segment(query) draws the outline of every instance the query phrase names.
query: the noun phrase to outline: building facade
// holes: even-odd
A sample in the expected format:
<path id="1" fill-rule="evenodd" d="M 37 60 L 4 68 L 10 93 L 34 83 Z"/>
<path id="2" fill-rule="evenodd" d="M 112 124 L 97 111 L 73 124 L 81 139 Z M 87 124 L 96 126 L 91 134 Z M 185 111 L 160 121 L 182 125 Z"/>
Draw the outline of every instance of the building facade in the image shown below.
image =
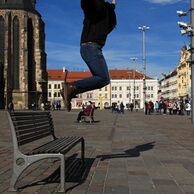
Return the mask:
<path id="1" fill-rule="evenodd" d="M 177 70 L 175 68 L 175 70 L 168 74 L 163 74 L 163 78 L 159 81 L 160 85 L 160 99 L 171 100 L 177 100 L 178 98 L 178 83 L 177 78 L 178 78 L 177 74 Z"/>
<path id="2" fill-rule="evenodd" d="M 180 58 L 180 62 L 178 66 L 177 67 L 177 76 L 178 86 L 178 98 L 181 99 L 186 99 L 191 97 L 191 65 L 189 61 L 190 61 L 190 56 L 189 47 L 188 49 L 185 45 L 181 50 Z"/>
<path id="3" fill-rule="evenodd" d="M 0 108 L 3 109 L 7 107 L 10 102 L 14 102 L 14 109 L 25 109 L 30 107 L 32 103 L 39 104 L 40 100 L 46 103 L 47 99 L 47 77 L 46 64 L 45 41 L 44 23 L 41 18 L 41 15 L 36 11 L 35 6 L 35 0 L 0 0 L 0 70 Z"/>
<path id="4" fill-rule="evenodd" d="M 95 90 L 86 92 L 82 94 L 77 95 L 77 98 L 72 99 L 72 108 L 81 108 L 84 103 L 85 105 L 88 101 L 92 101 L 96 106 L 101 108 L 101 109 L 110 107 L 114 103 L 119 103 L 123 102 L 126 108 L 132 103 L 140 108 L 143 108 L 143 74 L 134 70 L 110 70 L 109 73 L 111 79 L 110 84 L 100 89 Z M 62 98 L 60 95 L 60 89 L 62 88 L 62 84 L 64 79 L 64 74 L 63 70 L 48 70 L 48 100 L 52 103 L 56 103 L 60 102 L 63 107 L 63 103 Z M 146 101 L 152 101 L 154 102 L 158 100 L 158 80 L 150 78 L 151 77 L 146 77 Z M 67 81 L 70 82 L 82 79 L 91 76 L 90 72 L 69 72 L 67 77 Z"/>

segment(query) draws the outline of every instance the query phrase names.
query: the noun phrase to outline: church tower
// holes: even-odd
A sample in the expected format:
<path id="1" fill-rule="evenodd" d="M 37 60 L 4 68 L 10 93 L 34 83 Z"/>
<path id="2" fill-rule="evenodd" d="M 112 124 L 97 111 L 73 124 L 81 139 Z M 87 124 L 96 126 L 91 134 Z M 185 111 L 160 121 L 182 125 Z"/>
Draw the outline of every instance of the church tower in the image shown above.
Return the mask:
<path id="1" fill-rule="evenodd" d="M 7 107 L 11 101 L 14 103 L 14 109 L 25 109 L 30 108 L 31 104 L 35 103 L 37 107 L 41 102 L 47 102 L 47 79 L 46 64 L 45 41 L 44 23 L 42 20 L 40 15 L 35 8 L 36 0 L 0 0 L 0 109 L 8 108 Z"/>

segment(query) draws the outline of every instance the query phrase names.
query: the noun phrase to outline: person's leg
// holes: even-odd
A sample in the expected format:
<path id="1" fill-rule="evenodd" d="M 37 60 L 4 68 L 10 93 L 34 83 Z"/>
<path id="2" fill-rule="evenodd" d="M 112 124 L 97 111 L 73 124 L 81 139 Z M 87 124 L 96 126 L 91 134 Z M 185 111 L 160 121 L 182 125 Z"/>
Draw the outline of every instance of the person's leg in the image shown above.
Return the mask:
<path id="1" fill-rule="evenodd" d="M 109 73 L 108 70 L 107 65 L 102 52 L 101 48 L 98 44 L 94 43 L 90 43 L 87 45 L 81 46 L 80 52 L 83 59 L 86 63 L 92 74 L 92 76 L 84 79 L 82 80 L 75 81 L 74 84 L 76 87 L 76 94 L 81 93 L 92 90 L 96 89 L 101 88 L 110 83 Z"/>
<path id="2" fill-rule="evenodd" d="M 78 123 L 81 119 L 81 115 L 82 117 L 83 113 L 81 110 L 78 115 L 77 119 Z"/>

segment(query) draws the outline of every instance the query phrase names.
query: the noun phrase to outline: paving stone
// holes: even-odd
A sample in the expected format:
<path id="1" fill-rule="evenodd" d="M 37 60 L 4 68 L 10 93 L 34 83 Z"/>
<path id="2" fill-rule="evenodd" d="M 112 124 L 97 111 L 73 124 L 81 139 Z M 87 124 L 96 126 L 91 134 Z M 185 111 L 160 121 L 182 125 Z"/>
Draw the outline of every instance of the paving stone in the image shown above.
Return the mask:
<path id="1" fill-rule="evenodd" d="M 194 194 L 194 139 L 193 126 L 186 116 L 181 117 L 177 115 L 154 115 L 149 116 L 145 115 L 141 111 L 132 113 L 127 111 L 124 115 L 117 114 L 113 114 L 108 110 L 95 110 L 95 119 L 100 121 L 93 124 L 75 124 L 74 121 L 77 117 L 78 111 L 74 110 L 69 113 L 64 111 L 56 111 L 52 112 L 56 133 L 58 137 L 69 136 L 84 136 L 86 144 L 86 156 L 89 168 L 85 172 L 84 179 L 80 181 L 67 180 L 67 194 L 129 194 Z M 34 193 L 41 194 L 57 193 L 59 186 L 59 181 L 50 183 L 28 186 L 31 184 L 50 176 L 59 166 L 59 162 L 45 161 L 35 164 L 25 171 L 18 182 L 17 186 L 22 186 L 26 185 L 26 187 L 20 189 L 19 193 L 24 194 L 30 194 Z M 10 128 L 5 111 L 0 111 L 0 121 L 2 125 L 0 129 L 0 193 L 8 193 L 8 188 L 12 170 L 12 162 L 13 152 Z"/>

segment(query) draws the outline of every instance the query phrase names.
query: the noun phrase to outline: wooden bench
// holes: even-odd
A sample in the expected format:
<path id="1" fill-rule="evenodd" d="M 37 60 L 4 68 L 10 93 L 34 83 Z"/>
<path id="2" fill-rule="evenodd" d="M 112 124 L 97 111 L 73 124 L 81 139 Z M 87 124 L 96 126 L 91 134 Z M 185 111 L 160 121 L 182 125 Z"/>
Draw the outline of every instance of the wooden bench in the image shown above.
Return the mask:
<path id="1" fill-rule="evenodd" d="M 24 170 L 31 165 L 36 162 L 40 160 L 51 158 L 59 158 L 61 163 L 60 164 L 60 187 L 59 192 L 65 192 L 65 158 L 66 160 L 65 154 L 68 152 L 79 143 L 81 144 L 81 153 L 82 163 L 84 163 L 84 155 L 85 145 L 83 137 L 78 137 L 74 136 L 72 137 L 56 138 L 54 131 L 54 127 L 52 119 L 50 112 L 41 112 L 35 111 L 31 112 L 25 111 L 27 112 L 14 112 L 8 113 L 9 123 L 10 121 L 13 143 L 13 150 L 14 154 L 13 163 L 13 171 L 10 183 L 9 191 L 17 191 L 16 187 L 16 183 L 18 179 Z M 29 148 L 29 144 L 37 140 L 41 140 L 46 139 L 47 136 L 51 136 L 51 140 L 50 140 L 31 150 L 24 154 L 21 148 Z"/>

